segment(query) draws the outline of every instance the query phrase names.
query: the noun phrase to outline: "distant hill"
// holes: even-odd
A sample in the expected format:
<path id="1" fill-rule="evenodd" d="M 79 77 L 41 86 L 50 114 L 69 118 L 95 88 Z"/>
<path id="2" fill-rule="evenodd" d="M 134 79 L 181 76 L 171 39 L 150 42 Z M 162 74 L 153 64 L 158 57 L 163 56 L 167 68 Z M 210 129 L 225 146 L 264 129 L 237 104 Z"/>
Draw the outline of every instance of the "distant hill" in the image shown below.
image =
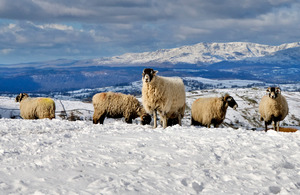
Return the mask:
<path id="1" fill-rule="evenodd" d="M 44 62 L 27 63 L 10 65 L 0 65 L 0 93 L 25 91 L 32 92 L 44 92 L 74 90 L 84 88 L 96 88 L 117 85 L 121 85 L 140 80 L 143 68 L 148 67 L 152 67 L 158 70 L 160 75 L 170 76 L 191 77 L 201 77 L 213 79 L 239 79 L 256 80 L 271 83 L 295 83 L 300 82 L 300 42 L 272 46 L 245 42 L 232 42 L 228 43 L 203 43 L 171 49 L 163 49 L 152 52 L 136 53 L 129 53 L 119 56 L 86 60 L 68 60 L 62 59 Z"/>

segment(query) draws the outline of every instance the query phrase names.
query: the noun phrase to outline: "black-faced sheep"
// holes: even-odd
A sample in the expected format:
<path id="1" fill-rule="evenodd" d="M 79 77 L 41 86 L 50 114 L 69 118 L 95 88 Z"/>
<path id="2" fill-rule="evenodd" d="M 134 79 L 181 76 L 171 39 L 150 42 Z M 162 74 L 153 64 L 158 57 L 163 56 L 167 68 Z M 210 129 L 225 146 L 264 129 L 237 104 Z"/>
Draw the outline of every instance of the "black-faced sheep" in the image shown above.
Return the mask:
<path id="1" fill-rule="evenodd" d="M 99 93 L 94 95 L 92 100 L 94 108 L 93 121 L 94 125 L 98 123 L 103 124 L 105 117 L 110 118 L 120 118 L 125 117 L 125 122 L 129 123 L 133 123 L 131 121 L 139 116 L 141 117 L 141 122 L 143 125 L 148 124 L 150 124 L 151 120 L 151 116 L 145 112 L 144 108 L 143 107 L 137 99 L 133 96 L 120 93 L 106 92 L 104 93 Z"/>
<path id="2" fill-rule="evenodd" d="M 15 101 L 20 103 L 20 114 L 23 119 L 40 119 L 47 118 L 51 119 L 55 118 L 55 102 L 50 98 L 45 98 L 41 97 L 35 98 L 31 98 L 25 93 L 21 93 L 16 97 Z"/>
<path id="3" fill-rule="evenodd" d="M 281 91 L 279 87 L 270 87 L 266 90 L 267 94 L 267 95 L 263 96 L 259 105 L 259 112 L 261 116 L 261 120 L 265 122 L 265 131 L 267 131 L 267 126 L 273 122 L 273 126 L 274 130 L 279 131 L 279 121 L 282 121 L 287 116 L 289 111 L 288 104 L 284 96 L 282 94 L 281 96 Z"/>
<path id="4" fill-rule="evenodd" d="M 224 121 L 228 106 L 233 107 L 231 108 L 235 109 L 239 106 L 238 105 L 234 99 L 234 98 L 226 94 L 225 96 L 221 97 L 200 98 L 194 101 L 192 105 L 191 112 L 191 124 L 194 125 L 206 126 L 209 129 L 212 123 L 214 127 L 217 127 Z"/>
<path id="5" fill-rule="evenodd" d="M 185 104 L 185 88 L 182 79 L 174 77 L 167 77 L 157 76 L 158 71 L 149 68 L 145 68 L 143 72 L 143 77 L 142 98 L 144 107 L 147 112 L 153 115 L 154 121 L 154 128 L 158 127 L 157 126 L 157 112 L 159 113 L 161 121 L 163 122 L 163 128 L 166 128 L 167 126 L 168 117 L 176 117 L 178 121 L 179 125 L 181 125 L 181 120 L 184 116 Z"/>

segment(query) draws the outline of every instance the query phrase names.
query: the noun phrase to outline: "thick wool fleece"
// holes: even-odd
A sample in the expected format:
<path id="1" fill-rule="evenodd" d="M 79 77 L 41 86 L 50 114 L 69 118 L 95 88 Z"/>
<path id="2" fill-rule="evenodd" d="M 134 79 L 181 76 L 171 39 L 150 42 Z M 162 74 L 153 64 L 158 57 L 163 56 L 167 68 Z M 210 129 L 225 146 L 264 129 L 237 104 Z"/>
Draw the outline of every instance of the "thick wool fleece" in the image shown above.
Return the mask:
<path id="1" fill-rule="evenodd" d="M 102 125 L 105 117 L 114 118 L 120 118 L 125 117 L 125 121 L 128 123 L 132 123 L 132 119 L 134 119 L 138 117 L 139 116 L 143 117 L 142 116 L 146 113 L 140 103 L 135 97 L 131 95 L 127 95 L 119 93 L 108 92 L 106 93 L 99 93 L 95 95 L 94 95 L 92 100 L 93 102 L 94 110 L 93 121 L 96 125 L 99 121 Z"/>
<path id="2" fill-rule="evenodd" d="M 29 98 L 24 98 L 20 103 L 20 113 L 22 118 L 25 119 L 40 119 L 47 118 L 51 119 L 55 118 L 55 102 L 50 98 L 33 98 L 27 97 Z"/>
<path id="3" fill-rule="evenodd" d="M 268 95 L 263 96 L 259 105 L 259 112 L 264 121 L 265 121 L 268 123 L 270 123 L 275 117 L 278 121 L 282 121 L 287 116 L 289 111 L 288 104 L 285 98 L 285 97 L 280 94 L 278 94 L 278 97 L 274 99 L 270 98 Z"/>
<path id="4" fill-rule="evenodd" d="M 199 123 L 200 125 L 210 127 L 211 123 L 215 125 L 215 127 L 219 126 L 223 121 L 225 119 L 226 111 L 227 113 L 228 104 L 225 100 L 224 102 L 224 97 L 212 97 L 210 98 L 200 98 L 196 100 L 193 102 L 191 112 L 192 116 L 192 120 L 193 120 Z"/>
<path id="5" fill-rule="evenodd" d="M 173 115 L 180 116 L 184 114 L 185 104 L 185 88 L 183 82 L 180 78 L 166 77 L 159 76 L 155 75 L 151 82 L 143 82 L 142 92 L 142 96 L 143 104 L 145 109 L 147 113 L 153 114 L 157 110 L 160 114 L 162 119 L 165 120 L 167 116 L 171 116 Z"/>

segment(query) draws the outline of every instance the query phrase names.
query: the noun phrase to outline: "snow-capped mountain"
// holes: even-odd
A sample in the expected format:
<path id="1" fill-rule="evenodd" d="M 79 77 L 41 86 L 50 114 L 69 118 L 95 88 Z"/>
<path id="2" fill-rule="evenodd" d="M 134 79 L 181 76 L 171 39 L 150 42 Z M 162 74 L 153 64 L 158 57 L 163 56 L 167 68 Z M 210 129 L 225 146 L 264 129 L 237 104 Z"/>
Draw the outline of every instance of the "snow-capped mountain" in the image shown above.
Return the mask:
<path id="1" fill-rule="evenodd" d="M 61 59 L 43 62 L 26 63 L 11 65 L 13 64 L 7 65 L 0 64 L 0 69 L 9 67 L 20 68 L 27 68 L 29 67 L 37 69 L 52 68 L 57 68 L 61 69 L 66 68 L 75 68 L 97 66 L 109 66 L 113 67 L 124 66 L 148 66 L 165 67 L 169 65 L 187 64 L 200 65 L 209 65 L 222 62 L 239 62 L 239 61 L 251 63 L 259 63 L 268 64 L 273 63 L 285 65 L 287 64 L 292 65 L 296 64 L 299 65 L 300 57 L 300 42 L 288 43 L 277 46 L 266 45 L 247 42 L 229 42 L 227 43 L 199 43 L 194 45 L 186 46 L 170 49 L 161 49 L 152 52 L 132 53 L 126 53 L 120 56 L 106 57 L 95 59 L 79 60 Z"/>
<path id="2" fill-rule="evenodd" d="M 203 43 L 171 49 L 163 49 L 152 52 L 136 53 L 129 53 L 119 56 L 85 60 L 70 60 L 62 59 L 50 61 L 11 65 L 0 65 L 0 92 L 37 91 L 49 92 L 50 91 L 65 91 L 86 88 L 95 88 L 127 84 L 131 82 L 140 80 L 142 71 L 146 67 L 152 67 L 159 71 L 160 76 L 199 77 L 214 79 L 229 79 L 256 80 L 271 83 L 300 83 L 300 42 L 272 46 L 245 42 L 231 42 L 229 43 Z"/>
<path id="3" fill-rule="evenodd" d="M 109 58 L 102 58 L 93 60 L 99 65 L 120 64 L 150 64 L 154 63 L 177 64 L 187 63 L 188 64 L 207 65 L 225 61 L 238 61 L 245 60 L 255 62 L 255 61 L 268 63 L 267 59 L 281 61 L 291 60 L 289 62 L 294 64 L 295 57 L 298 61 L 300 57 L 300 42 L 284 44 L 277 46 L 264 45 L 260 44 L 245 42 L 230 42 L 228 43 L 203 43 L 171 49 L 163 49 L 152 52 L 136 53 L 127 53 L 123 55 Z M 280 51 L 278 58 L 273 57 Z M 266 57 L 265 61 L 262 57 Z M 286 52 L 282 51 L 289 50 Z"/>

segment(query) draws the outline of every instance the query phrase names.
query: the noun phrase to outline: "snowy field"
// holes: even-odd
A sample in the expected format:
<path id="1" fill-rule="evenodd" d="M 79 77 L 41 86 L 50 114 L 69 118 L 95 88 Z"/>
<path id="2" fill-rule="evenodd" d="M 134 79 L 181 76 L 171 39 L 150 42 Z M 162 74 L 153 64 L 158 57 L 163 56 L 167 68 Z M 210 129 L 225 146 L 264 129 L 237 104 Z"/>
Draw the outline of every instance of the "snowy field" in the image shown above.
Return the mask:
<path id="1" fill-rule="evenodd" d="M 126 124 L 122 120 L 106 119 L 103 125 L 93 125 L 91 121 L 93 110 L 91 103 L 85 103 L 77 101 L 55 100 L 57 109 L 56 114 L 57 118 L 53 120 L 25 120 L 19 119 L 18 103 L 14 103 L 14 98 L 0 97 L 0 194 L 152 194 L 300 194 L 300 133 L 287 133 L 270 131 L 266 133 L 260 129 L 264 126 L 258 120 L 259 116 L 257 111 L 260 98 L 264 95 L 264 90 L 258 89 L 225 89 L 223 90 L 206 90 L 187 93 L 187 113 L 182 126 L 152 129 L 150 125 L 144 126 L 139 125 L 139 120 L 135 120 L 133 124 Z M 189 109 L 192 102 L 202 96 L 219 96 L 226 93 L 232 95 L 240 106 L 237 110 L 228 109 L 227 117 L 220 129 L 195 127 L 189 125 L 190 120 Z M 286 96 L 290 109 L 290 115 L 281 123 L 285 126 L 292 126 L 299 129 L 300 118 L 299 92 L 286 92 L 281 93 Z M 63 104 L 68 116 L 73 115 L 77 116 L 78 121 L 71 121 L 60 118 Z"/>

